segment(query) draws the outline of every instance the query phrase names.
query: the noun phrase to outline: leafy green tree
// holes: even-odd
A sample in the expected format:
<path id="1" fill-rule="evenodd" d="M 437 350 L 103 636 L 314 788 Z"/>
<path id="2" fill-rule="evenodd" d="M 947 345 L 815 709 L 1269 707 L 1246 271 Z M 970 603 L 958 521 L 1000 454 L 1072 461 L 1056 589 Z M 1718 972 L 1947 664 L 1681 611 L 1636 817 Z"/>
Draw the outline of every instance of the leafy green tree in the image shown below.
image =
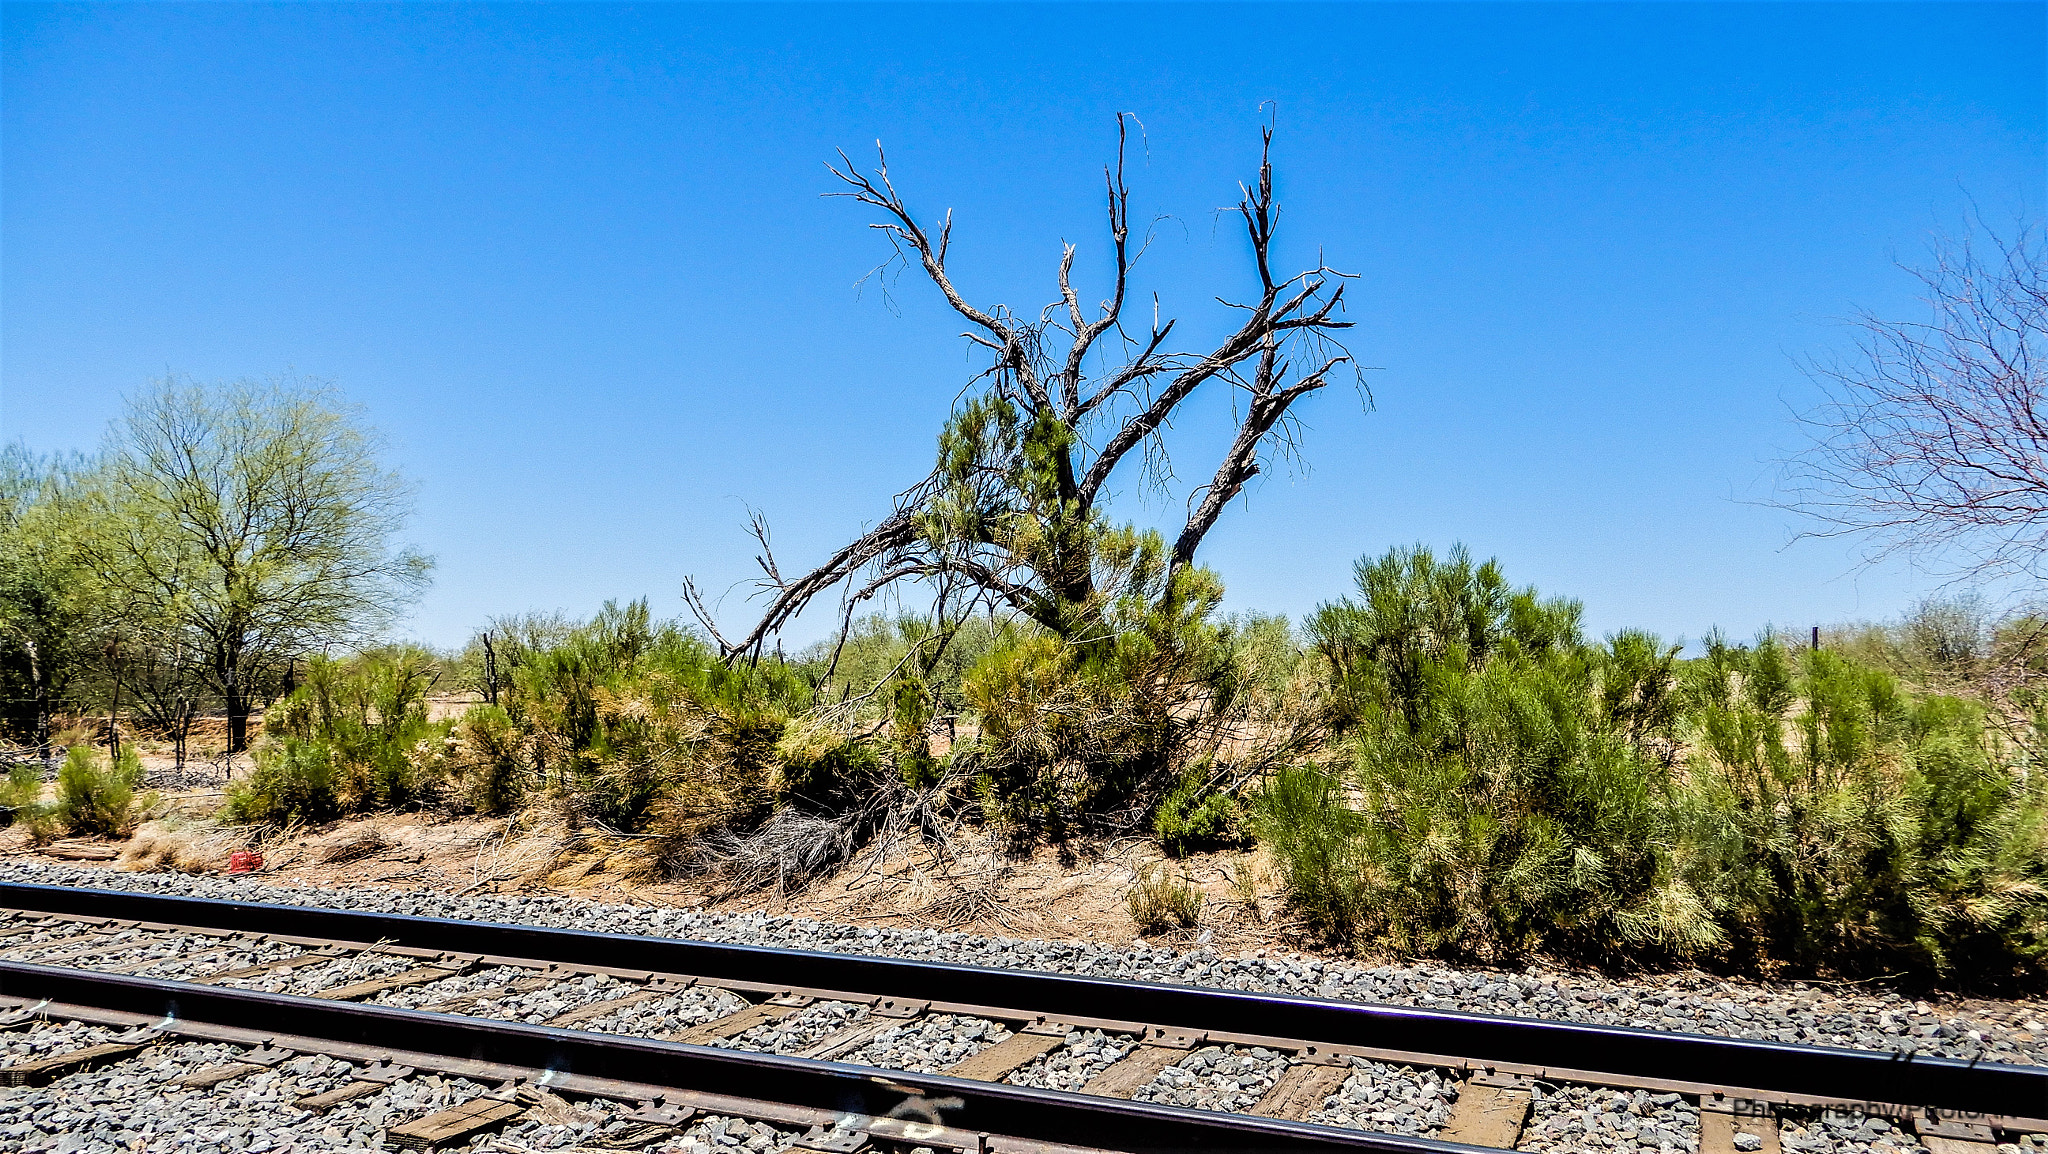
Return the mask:
<path id="1" fill-rule="evenodd" d="M 92 523 L 83 494 L 90 472 L 87 462 L 77 458 L 42 458 L 13 443 L 0 450 L 0 694 L 5 694 L 8 726 L 28 738 L 40 759 L 52 758 L 51 719 L 73 681 L 92 667 L 109 613 L 109 596 L 90 565 Z"/>
<path id="2" fill-rule="evenodd" d="M 211 386 L 168 379 L 134 398 L 110 437 L 104 483 L 98 487 L 105 530 L 91 539 L 99 575 L 144 617 L 172 622 L 197 653 L 208 681 L 225 702 L 231 751 L 247 747 L 247 721 L 261 686 L 299 656 L 373 635 L 425 587 L 430 559 L 391 540 L 411 510 L 409 484 L 379 463 L 377 437 L 330 386 L 298 380 L 247 381 Z"/>

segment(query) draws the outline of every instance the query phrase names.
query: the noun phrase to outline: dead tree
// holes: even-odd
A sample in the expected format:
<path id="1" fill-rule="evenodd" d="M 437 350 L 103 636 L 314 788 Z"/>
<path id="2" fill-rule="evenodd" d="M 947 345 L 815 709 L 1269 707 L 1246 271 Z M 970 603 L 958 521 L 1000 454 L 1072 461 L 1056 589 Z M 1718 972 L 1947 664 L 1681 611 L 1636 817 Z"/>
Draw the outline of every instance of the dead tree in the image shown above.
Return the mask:
<path id="1" fill-rule="evenodd" d="M 1812 536 L 1856 535 L 1869 543 L 1875 555 L 1899 552 L 1932 555 L 1966 575 L 2041 578 L 2048 553 L 2048 241 L 2032 226 L 2008 240 L 1990 236 L 1988 250 L 1969 240 L 1941 245 L 1931 266 L 1912 270 L 1924 286 L 1929 313 L 1922 321 L 1893 321 L 1866 314 L 1855 322 L 1863 337 L 1856 357 L 1814 367 L 1828 397 L 1823 405 L 1804 417 L 1813 442 L 1792 468 L 1796 508 L 1818 519 Z"/>
<path id="2" fill-rule="evenodd" d="M 1155 590 L 1169 590 L 1221 513 L 1275 452 L 1289 454 L 1295 446 L 1292 406 L 1354 362 L 1334 334 L 1351 324 L 1340 318 L 1346 274 L 1321 265 L 1285 277 L 1271 263 L 1278 210 L 1274 197 L 1270 129 L 1263 132 L 1259 173 L 1231 211 L 1248 239 L 1256 283 L 1240 301 L 1217 299 L 1240 316 L 1234 330 L 1207 350 L 1174 347 L 1175 320 L 1161 319 L 1156 295 L 1148 329 L 1140 336 L 1125 326 L 1131 274 L 1144 243 L 1133 244 L 1124 160 L 1129 118 L 1119 116 L 1117 160 L 1103 172 L 1114 288 L 1094 310 L 1085 309 L 1072 277 L 1077 247 L 1065 244 L 1057 270 L 1057 299 L 1034 316 L 971 303 L 956 286 L 947 262 L 953 225 L 950 211 L 935 226 L 917 218 L 893 184 L 880 144 L 876 171 L 863 175 L 844 154 L 829 169 L 848 189 L 840 194 L 874 210 L 897 261 L 916 267 L 969 327 L 963 335 L 989 358 L 942 434 L 939 463 L 928 476 L 896 498 L 892 513 L 809 572 L 786 579 L 779 571 L 763 520 L 754 521 L 767 608 L 751 629 L 729 640 L 719 633 L 697 588 L 686 585 L 686 598 L 729 659 L 758 657 L 767 641 L 822 594 L 840 590 L 841 634 L 858 606 L 902 581 L 936 583 L 941 617 L 983 604 L 1003 607 L 1070 637 L 1098 615 L 1107 584 L 1144 568 Z M 1239 431 L 1208 482 L 1189 495 L 1186 523 L 1163 556 L 1147 558 L 1127 533 L 1118 538 L 1101 509 L 1113 478 L 1133 459 L 1155 485 L 1170 479 L 1161 435 L 1180 407 L 1211 381 L 1238 390 Z"/>

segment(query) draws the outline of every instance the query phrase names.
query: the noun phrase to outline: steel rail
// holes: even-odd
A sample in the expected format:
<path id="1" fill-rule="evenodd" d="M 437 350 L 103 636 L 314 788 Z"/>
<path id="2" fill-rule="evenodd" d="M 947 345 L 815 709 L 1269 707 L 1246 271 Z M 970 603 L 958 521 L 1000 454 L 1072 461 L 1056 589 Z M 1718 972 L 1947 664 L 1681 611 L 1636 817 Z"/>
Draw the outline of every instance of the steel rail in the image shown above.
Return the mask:
<path id="1" fill-rule="evenodd" d="M 1331 1154 L 1361 1151 L 1389 1154 L 1481 1154 L 1481 1147 L 1306 1123 L 1177 1108 L 1065 1092 L 454 1015 L 0 961 L 0 996 L 30 1014 L 130 1027 L 140 1036 L 181 1037 L 388 1063 L 489 1081 L 519 1080 L 557 1092 L 734 1114 L 793 1126 L 837 1124 L 887 1142 L 990 1154 L 1027 1154 L 1100 1149 L 1149 1154 L 1197 1150 L 1253 1154 Z"/>
<path id="2" fill-rule="evenodd" d="M 1954 1117 L 2020 1120 L 2012 1129 L 2048 1130 L 2048 1067 L 1984 1062 L 1637 1029 L 851 955 L 390 914 L 80 888 L 0 883 L 0 906 L 61 915 L 197 926 L 233 932 L 387 945 L 652 975 L 681 974 L 758 989 L 777 987 L 825 996 L 844 990 L 962 1010 L 1080 1024 L 1139 1023 L 1221 1042 L 1243 1039 L 1294 1049 L 1305 1056 L 1354 1054 L 1476 1070 L 1493 1069 L 1598 1085 L 1653 1086 L 1792 1105 L 1857 1104 L 1883 1114 L 1885 1104 Z"/>

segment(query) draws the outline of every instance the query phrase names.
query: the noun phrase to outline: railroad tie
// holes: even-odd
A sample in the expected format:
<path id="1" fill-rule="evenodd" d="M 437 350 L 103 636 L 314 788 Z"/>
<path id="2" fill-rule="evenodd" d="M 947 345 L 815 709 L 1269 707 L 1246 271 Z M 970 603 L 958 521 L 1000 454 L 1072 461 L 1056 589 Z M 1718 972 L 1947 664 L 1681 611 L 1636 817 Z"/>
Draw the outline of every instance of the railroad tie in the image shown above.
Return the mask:
<path id="1" fill-rule="evenodd" d="M 43 1086 L 65 1075 L 88 1070 L 108 1063 L 125 1059 L 153 1044 L 155 1039 L 137 1041 L 111 1042 L 37 1059 L 0 1069 L 0 1086 Z"/>
<path id="2" fill-rule="evenodd" d="M 1438 1136 L 1443 1140 L 1513 1150 L 1527 1119 L 1533 1099 L 1533 1084 L 1525 1078 L 1482 1071 L 1469 1077 L 1460 1087 L 1456 1103 L 1447 1122 Z"/>
<path id="3" fill-rule="evenodd" d="M 274 959 L 235 969 L 184 979 L 196 984 L 215 984 L 225 981 L 258 976 L 276 971 L 294 969 L 304 965 L 320 964 L 333 960 L 340 955 L 340 951 L 323 949 Z"/>
<path id="4" fill-rule="evenodd" d="M 329 1091 L 299 1099 L 293 1104 L 297 1109 L 319 1112 L 340 1104 L 381 1091 L 391 1084 L 414 1073 L 414 1067 L 392 1065 L 380 1062 L 372 1065 L 357 1073 L 355 1079 Z"/>
<path id="5" fill-rule="evenodd" d="M 794 1054 L 798 1058 L 829 1061 L 859 1049 L 885 1030 L 898 1024 L 898 1020 L 873 1018 L 867 1018 L 847 1025 Z"/>
<path id="6" fill-rule="evenodd" d="M 761 1025 L 780 1019 L 802 1007 L 777 1003 L 771 1001 L 749 1006 L 719 1018 L 713 1019 L 671 1034 L 666 1040 L 681 1043 L 701 1045 L 736 1036 Z"/>
<path id="7" fill-rule="evenodd" d="M 1914 1121 L 1913 1128 L 1920 1144 L 1932 1154 L 1993 1154 L 1997 1147 L 1994 1130 L 1988 1125 L 1957 1120 L 1921 1118 Z"/>
<path id="8" fill-rule="evenodd" d="M 483 1132 L 497 1129 L 526 1111 L 518 1101 L 487 1096 L 393 1127 L 386 1132 L 385 1143 L 393 1148 L 423 1151 L 461 1143 Z"/>
<path id="9" fill-rule="evenodd" d="M 550 1019 L 545 1024 L 552 1027 L 568 1028 L 601 1018 L 611 1013 L 652 999 L 673 990 L 657 988 L 648 988 L 623 996 L 584 1005 Z"/>
<path id="10" fill-rule="evenodd" d="M 1185 1059 L 1189 1051 L 1185 1048 L 1147 1044 L 1139 1046 L 1100 1072 L 1082 1087 L 1082 1093 L 1122 1099 L 1126 1099 L 1157 1077 L 1159 1073 Z"/>
<path id="11" fill-rule="evenodd" d="M 1024 1031 L 1012 1034 L 1009 1038 L 962 1060 L 945 1071 L 948 1075 L 985 1081 L 999 1081 L 1013 1071 L 1064 1044 L 1066 1031 L 1062 1027 L 1057 1033 Z"/>
<path id="12" fill-rule="evenodd" d="M 136 943 L 122 943 L 114 941 L 100 941 L 94 943 L 70 949 L 54 954 L 32 959 L 32 964 L 45 965 L 56 965 L 67 964 L 79 959 L 87 958 L 116 949 L 128 948 Z"/>
<path id="13" fill-rule="evenodd" d="M 105 943 L 102 939 L 106 939 L 121 931 L 115 930 L 101 930 L 45 942 L 24 943 L 6 948 L 4 952 L 8 954 L 24 951 L 36 951 L 92 943 L 91 947 L 83 952 L 90 952 Z M 44 964 L 43 960 L 37 959 L 31 964 Z M 75 954 L 80 951 L 70 951 Z M 71 956 L 67 954 L 58 957 Z"/>
<path id="14" fill-rule="evenodd" d="M 1301 1120 L 1323 1107 L 1327 1098 L 1341 1088 L 1352 1073 L 1351 1066 L 1302 1063 L 1290 1066 L 1276 1083 L 1250 1112 L 1258 1115 L 1289 1120 Z"/>
<path id="15" fill-rule="evenodd" d="M 245 1053 L 236 1061 L 202 1068 L 172 1081 L 171 1085 L 190 1088 L 208 1088 L 274 1067 L 292 1056 L 292 1051 L 265 1046 Z"/>
<path id="16" fill-rule="evenodd" d="M 1731 1099 L 1714 1095 L 1701 1098 L 1699 1121 L 1699 1154 L 1782 1154 L 1776 1116 L 1767 1104 L 1741 1099 Z M 1750 1135 L 1758 1144 L 1738 1143 L 1737 1135 Z"/>
<path id="17" fill-rule="evenodd" d="M 371 979 L 336 988 L 315 992 L 311 996 L 325 1000 L 350 1001 L 365 999 L 390 990 L 429 983 L 460 974 L 465 969 L 458 965 L 440 963 L 415 967 L 379 978 Z"/>
<path id="18" fill-rule="evenodd" d="M 533 992 L 564 979 L 564 975 L 541 975 L 537 974 L 512 980 L 498 989 L 482 993 L 461 995 L 448 999 L 427 1004 L 418 1008 L 427 1012 L 442 1013 L 465 1013 L 471 1008 L 489 998 Z"/>

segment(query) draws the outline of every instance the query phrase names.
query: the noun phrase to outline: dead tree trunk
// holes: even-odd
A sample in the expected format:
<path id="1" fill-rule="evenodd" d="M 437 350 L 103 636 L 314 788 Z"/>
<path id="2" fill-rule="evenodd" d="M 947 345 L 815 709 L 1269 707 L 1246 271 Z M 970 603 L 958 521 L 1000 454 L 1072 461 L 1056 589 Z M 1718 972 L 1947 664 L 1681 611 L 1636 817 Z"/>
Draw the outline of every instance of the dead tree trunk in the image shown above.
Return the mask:
<path id="1" fill-rule="evenodd" d="M 779 573 L 764 522 L 754 521 L 768 603 L 758 622 L 730 642 L 720 633 L 697 588 L 686 583 L 686 599 L 729 659 L 758 658 L 768 639 L 825 592 L 839 589 L 842 637 L 858 606 L 901 581 L 940 582 L 1070 636 L 1088 631 L 1101 609 L 1099 545 L 1109 484 L 1136 449 L 1153 481 L 1166 479 L 1162 434 L 1185 401 L 1216 380 L 1244 393 L 1240 429 L 1209 484 L 1190 497 L 1190 512 L 1171 549 L 1162 592 L 1191 561 L 1201 541 L 1273 450 L 1293 452 L 1291 406 L 1353 360 L 1334 335 L 1351 324 L 1339 318 L 1347 275 L 1322 265 L 1282 278 L 1272 264 L 1276 222 L 1270 129 L 1264 132 L 1257 179 L 1244 187 L 1235 210 L 1250 246 L 1256 285 L 1244 299 L 1223 302 L 1241 318 L 1231 332 L 1206 352 L 1171 346 L 1176 321 L 1155 315 L 1143 338 L 1127 332 L 1123 322 L 1132 269 L 1145 244 L 1133 251 L 1124 160 L 1128 119 L 1120 115 L 1117 159 L 1104 173 L 1112 288 L 1095 310 L 1084 309 L 1073 279 L 1076 246 L 1064 245 L 1057 272 L 1057 299 L 1031 317 L 1001 305 L 977 307 L 957 288 L 947 262 L 953 223 L 950 212 L 934 227 L 917 218 L 894 186 L 883 154 L 873 175 L 860 173 L 843 152 L 830 171 L 849 188 L 840 194 L 874 210 L 898 260 L 916 267 L 969 328 L 964 335 L 990 357 L 941 438 L 941 461 L 929 476 L 896 498 L 894 513 L 813 570 L 788 580 Z"/>

